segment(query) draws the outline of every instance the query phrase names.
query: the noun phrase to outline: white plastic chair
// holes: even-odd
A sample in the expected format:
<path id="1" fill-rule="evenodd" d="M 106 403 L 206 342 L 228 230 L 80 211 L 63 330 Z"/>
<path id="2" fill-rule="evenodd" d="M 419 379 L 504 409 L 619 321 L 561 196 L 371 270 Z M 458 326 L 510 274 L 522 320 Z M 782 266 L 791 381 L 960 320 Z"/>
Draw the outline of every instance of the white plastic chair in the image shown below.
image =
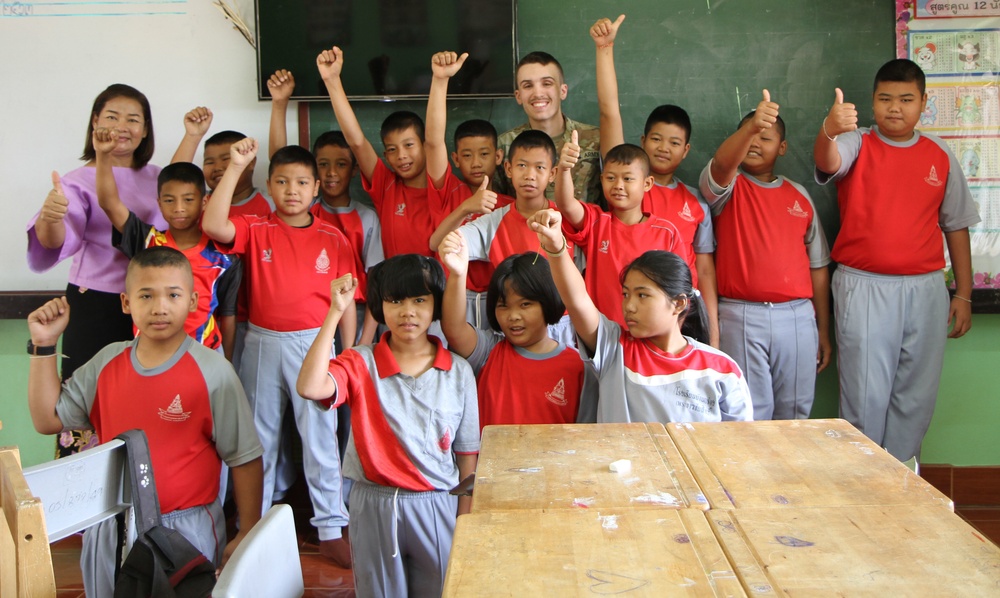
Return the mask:
<path id="1" fill-rule="evenodd" d="M 237 548 L 221 572 L 212 595 L 216 598 L 242 598 L 248 596 L 266 596 L 276 598 L 298 598 L 304 594 L 304 584 L 292 509 L 288 504 L 274 505 L 250 531 Z"/>

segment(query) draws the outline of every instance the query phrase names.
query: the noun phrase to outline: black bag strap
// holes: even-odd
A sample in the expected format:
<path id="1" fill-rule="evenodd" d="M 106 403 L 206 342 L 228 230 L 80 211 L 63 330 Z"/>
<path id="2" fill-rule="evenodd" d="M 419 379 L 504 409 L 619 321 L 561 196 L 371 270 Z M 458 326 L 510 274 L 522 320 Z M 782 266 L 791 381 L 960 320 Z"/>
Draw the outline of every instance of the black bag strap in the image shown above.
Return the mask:
<path id="1" fill-rule="evenodd" d="M 161 524 L 161 515 L 147 440 L 143 430 L 135 429 L 123 433 L 115 437 L 124 441 L 126 448 L 127 457 L 126 468 L 130 482 L 131 494 L 138 536 Z"/>

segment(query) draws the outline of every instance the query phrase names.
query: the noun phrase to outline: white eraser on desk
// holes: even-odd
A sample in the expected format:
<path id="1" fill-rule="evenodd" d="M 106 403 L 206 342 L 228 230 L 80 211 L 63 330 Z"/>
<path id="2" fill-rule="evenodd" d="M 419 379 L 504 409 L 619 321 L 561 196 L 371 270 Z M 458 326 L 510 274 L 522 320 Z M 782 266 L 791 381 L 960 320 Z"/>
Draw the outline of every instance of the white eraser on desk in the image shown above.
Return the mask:
<path id="1" fill-rule="evenodd" d="M 623 474 L 631 472 L 631 461 L 627 459 L 622 459 L 617 461 L 613 462 L 609 465 L 609 471 Z"/>

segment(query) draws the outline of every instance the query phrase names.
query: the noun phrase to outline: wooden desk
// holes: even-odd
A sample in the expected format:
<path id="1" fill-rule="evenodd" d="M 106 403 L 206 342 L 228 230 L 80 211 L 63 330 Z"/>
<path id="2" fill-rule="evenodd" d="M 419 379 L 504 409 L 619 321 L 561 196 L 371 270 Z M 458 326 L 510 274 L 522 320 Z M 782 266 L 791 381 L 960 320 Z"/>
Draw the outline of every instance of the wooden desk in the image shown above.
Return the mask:
<path id="1" fill-rule="evenodd" d="M 874 598 L 913 596 L 961 596 L 980 597 L 1000 595 L 1000 549 L 957 516 L 935 505 L 904 505 L 900 506 L 860 506 L 784 509 L 737 509 L 710 511 L 706 514 L 735 570 L 748 590 L 755 596 L 870 596 Z"/>
<path id="2" fill-rule="evenodd" d="M 552 511 L 502 511 L 464 515 L 458 519 L 443 595 L 447 597 L 534 596 L 592 596 L 596 594 L 626 594 L 630 597 L 700 596 L 745 596 L 742 586 L 727 560 L 702 511 L 692 509 L 664 510 L 611 509 L 563 510 Z"/>
<path id="3" fill-rule="evenodd" d="M 484 430 L 477 469 L 472 508 L 473 513 L 503 510 L 586 508 L 591 510 L 611 508 L 674 509 L 689 507 L 707 509 L 708 504 L 662 424 L 635 424 L 599 424 L 487 426 Z M 631 472 L 624 474 L 610 472 L 609 464 L 622 459 L 631 460 Z"/>
<path id="4" fill-rule="evenodd" d="M 936 505 L 953 510 L 953 502 L 842 419 L 676 424 L 667 424 L 666 429 L 685 459 L 712 508 L 782 508 L 869 505 Z"/>

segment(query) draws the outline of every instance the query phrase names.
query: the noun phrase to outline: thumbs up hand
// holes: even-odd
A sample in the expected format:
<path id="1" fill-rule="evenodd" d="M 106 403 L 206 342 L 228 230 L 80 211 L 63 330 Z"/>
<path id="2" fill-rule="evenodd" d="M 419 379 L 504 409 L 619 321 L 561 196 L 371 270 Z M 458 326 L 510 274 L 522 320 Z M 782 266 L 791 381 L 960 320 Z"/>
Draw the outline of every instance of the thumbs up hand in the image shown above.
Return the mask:
<path id="1" fill-rule="evenodd" d="M 68 212 L 69 202 L 65 196 L 61 185 L 61 181 L 58 172 L 52 171 L 51 178 L 53 187 L 47 196 L 43 203 L 39 218 L 43 221 L 49 223 L 58 223 L 62 222 Z"/>
<path id="2" fill-rule="evenodd" d="M 571 141 L 564 143 L 557 168 L 561 171 L 565 171 L 572 170 L 579 160 L 581 151 L 579 143 L 579 135 L 577 130 L 571 131 Z"/>
<path id="3" fill-rule="evenodd" d="M 606 47 L 612 44 L 616 38 L 617 32 L 622 23 L 626 19 L 623 13 L 613 22 L 608 18 L 599 19 L 590 29 L 590 34 L 598 48 Z"/>
<path id="4" fill-rule="evenodd" d="M 463 53 L 460 55 L 455 52 L 438 52 L 432 56 L 432 73 L 434 77 L 447 79 L 453 77 L 462 67 L 465 61 L 469 57 L 468 53 Z"/>
<path id="5" fill-rule="evenodd" d="M 752 122 L 752 126 L 759 132 L 772 128 L 777 121 L 779 113 L 779 105 L 771 101 L 770 93 L 767 89 L 763 89 L 763 98 L 756 108 Z"/>
<path id="6" fill-rule="evenodd" d="M 858 129 L 858 115 L 855 104 L 851 103 L 845 103 L 843 93 L 840 88 L 835 88 L 835 101 L 823 123 L 823 130 L 827 137 L 831 139 L 842 133 L 849 132 Z"/>
<path id="7" fill-rule="evenodd" d="M 496 193 L 489 189 L 490 181 L 489 177 L 484 176 L 482 183 L 473 195 L 468 198 L 463 204 L 463 211 L 467 214 L 480 214 L 480 215 L 492 213 L 496 206 L 498 198 Z"/>

